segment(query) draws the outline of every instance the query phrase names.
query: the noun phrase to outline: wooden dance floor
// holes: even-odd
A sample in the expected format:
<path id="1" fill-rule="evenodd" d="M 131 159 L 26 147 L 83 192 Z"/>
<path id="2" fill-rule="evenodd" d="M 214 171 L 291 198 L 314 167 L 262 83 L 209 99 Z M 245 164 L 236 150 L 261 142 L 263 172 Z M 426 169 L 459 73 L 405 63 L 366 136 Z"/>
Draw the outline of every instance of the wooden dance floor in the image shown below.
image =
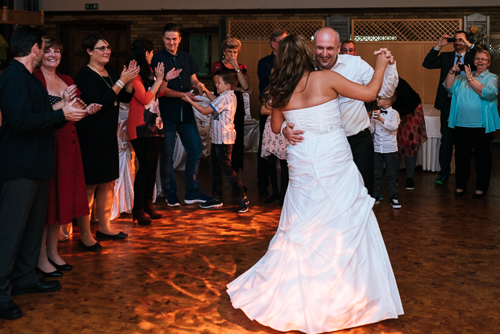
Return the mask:
<path id="1" fill-rule="evenodd" d="M 264 198 L 258 198 L 256 183 L 256 154 L 246 154 L 245 171 L 239 173 L 248 189 L 250 212 L 237 215 L 237 202 L 226 181 L 224 207 L 205 211 L 194 205 L 171 208 L 159 200 L 156 205 L 166 217 L 148 226 L 138 226 L 127 213 L 113 223 L 130 236 L 126 241 L 102 241 L 103 251 L 99 253 L 84 252 L 77 246 L 78 234 L 74 234 L 68 242 L 60 243 L 60 255 L 75 268 L 61 277 L 62 291 L 46 294 L 31 294 L 13 297 L 25 315 L 14 321 L 0 320 L 0 333 L 177 333 L 182 334 L 255 333 L 279 333 L 247 318 L 242 311 L 232 309 L 225 286 L 261 258 L 276 230 L 280 214 L 279 203 L 264 205 Z M 401 210 L 392 209 L 387 198 L 387 189 L 383 186 L 385 199 L 374 207 L 396 278 L 405 313 L 401 318 L 338 332 L 343 333 L 500 333 L 500 143 L 493 146 L 494 165 L 490 190 L 485 199 L 472 199 L 474 175 L 465 197 L 454 198 L 454 177 L 444 186 L 435 186 L 436 173 L 424 172 L 418 168 L 415 174 L 416 190 L 404 190 L 405 170 L 399 174 Z M 204 159 L 200 173 L 202 190 L 209 195 L 211 182 L 208 165 Z M 183 173 L 177 173 L 179 199 L 184 197 Z"/>

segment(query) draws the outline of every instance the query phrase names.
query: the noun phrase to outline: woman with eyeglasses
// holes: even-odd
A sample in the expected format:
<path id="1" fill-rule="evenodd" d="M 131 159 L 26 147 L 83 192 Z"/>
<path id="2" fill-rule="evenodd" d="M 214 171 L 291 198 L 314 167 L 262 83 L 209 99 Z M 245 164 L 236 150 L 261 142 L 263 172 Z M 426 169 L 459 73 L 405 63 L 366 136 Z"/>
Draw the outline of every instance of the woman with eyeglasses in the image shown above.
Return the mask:
<path id="1" fill-rule="evenodd" d="M 455 129 L 455 154 L 456 176 L 456 187 L 455 196 L 460 198 L 464 195 L 470 176 L 470 158 L 474 150 L 476 176 L 475 191 L 472 198 L 483 198 L 489 187 L 492 162 L 490 148 L 495 130 L 500 129 L 500 119 L 498 113 L 498 102 L 497 97 L 499 90 L 498 76 L 488 71 L 491 61 L 491 55 L 487 50 L 479 49 L 476 53 L 474 59 L 476 70 L 472 70 L 470 65 L 465 65 L 464 70 L 460 69 L 459 64 L 454 65 L 450 70 L 445 80 L 444 85 L 448 92 L 452 94 L 452 99 L 448 126 Z"/>
<path id="2" fill-rule="evenodd" d="M 117 128 L 120 102 L 130 102 L 133 96 L 133 89 L 132 80 L 139 74 L 139 68 L 135 61 L 131 61 L 128 65 L 124 67 L 120 75 L 111 67 L 107 65 L 111 55 L 111 46 L 106 38 L 100 34 L 91 33 L 84 38 L 82 44 L 83 49 L 90 57 L 89 63 L 77 72 L 75 82 L 81 93 L 80 97 L 86 104 L 97 103 L 103 106 L 99 112 L 77 123 L 77 131 L 80 142 L 89 208 L 93 207 L 95 193 L 96 208 L 99 226 L 95 238 L 103 240 L 118 240 L 128 238 L 127 234 L 112 228 L 110 222 L 110 217 L 113 198 L 114 182 L 119 176 L 119 158 L 117 136 Z M 78 218 L 80 233 L 79 246 L 88 251 L 101 251 L 101 246 L 92 235 L 90 225 L 90 215 Z"/>

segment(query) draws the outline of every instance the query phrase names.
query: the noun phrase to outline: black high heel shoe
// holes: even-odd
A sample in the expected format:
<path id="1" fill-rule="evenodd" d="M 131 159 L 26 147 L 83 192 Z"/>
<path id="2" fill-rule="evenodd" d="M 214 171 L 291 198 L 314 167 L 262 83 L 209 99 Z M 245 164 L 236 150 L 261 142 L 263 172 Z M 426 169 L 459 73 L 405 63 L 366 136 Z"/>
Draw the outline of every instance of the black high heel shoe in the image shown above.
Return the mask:
<path id="1" fill-rule="evenodd" d="M 148 214 L 149 215 L 151 219 L 158 219 L 162 218 L 162 214 L 159 213 L 154 207 L 151 201 L 147 200 L 149 201 L 145 201 L 143 206 L 144 208 L 144 213 Z"/>
<path id="2" fill-rule="evenodd" d="M 62 277 L 63 275 L 63 273 L 57 270 L 52 272 L 45 272 L 41 270 L 41 269 L 37 267 L 37 271 L 41 273 L 45 278 L 51 278 Z"/>
<path id="3" fill-rule="evenodd" d="M 151 220 L 145 216 L 145 210 L 141 209 L 139 210 L 132 210 L 133 220 L 134 221 L 138 220 L 137 221 L 139 225 L 147 225 L 151 224 Z"/>
<path id="4" fill-rule="evenodd" d="M 69 271 L 67 270 L 72 270 L 72 266 L 66 263 L 62 265 L 59 265 L 57 264 L 49 258 L 48 259 L 49 263 L 50 263 L 58 270 L 64 270 Z"/>

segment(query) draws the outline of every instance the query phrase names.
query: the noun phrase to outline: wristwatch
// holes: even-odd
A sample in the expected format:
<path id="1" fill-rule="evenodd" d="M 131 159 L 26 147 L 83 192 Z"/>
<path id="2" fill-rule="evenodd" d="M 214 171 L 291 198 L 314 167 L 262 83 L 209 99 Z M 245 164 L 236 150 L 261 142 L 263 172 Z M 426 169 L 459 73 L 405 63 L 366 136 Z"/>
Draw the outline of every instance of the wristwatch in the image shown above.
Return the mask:
<path id="1" fill-rule="evenodd" d="M 237 72 L 235 73 L 240 73 L 242 71 L 239 69 L 235 71 Z"/>

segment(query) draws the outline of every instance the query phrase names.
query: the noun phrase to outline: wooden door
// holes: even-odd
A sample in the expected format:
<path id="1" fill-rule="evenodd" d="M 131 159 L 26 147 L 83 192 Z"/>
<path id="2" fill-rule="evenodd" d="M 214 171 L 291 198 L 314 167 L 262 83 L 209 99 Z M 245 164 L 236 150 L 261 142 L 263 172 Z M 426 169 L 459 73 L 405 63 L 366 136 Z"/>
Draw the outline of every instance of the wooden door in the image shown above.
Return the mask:
<path id="1" fill-rule="evenodd" d="M 111 66 L 120 73 L 124 65 L 128 63 L 130 46 L 130 28 L 131 22 L 125 21 L 78 21 L 61 23 L 58 27 L 58 35 L 64 47 L 61 63 L 58 69 L 61 73 L 67 74 L 74 78 L 79 69 L 88 64 L 89 58 L 88 54 L 82 48 L 82 41 L 85 36 L 90 33 L 98 33 L 106 37 L 113 48 L 109 64 Z"/>

